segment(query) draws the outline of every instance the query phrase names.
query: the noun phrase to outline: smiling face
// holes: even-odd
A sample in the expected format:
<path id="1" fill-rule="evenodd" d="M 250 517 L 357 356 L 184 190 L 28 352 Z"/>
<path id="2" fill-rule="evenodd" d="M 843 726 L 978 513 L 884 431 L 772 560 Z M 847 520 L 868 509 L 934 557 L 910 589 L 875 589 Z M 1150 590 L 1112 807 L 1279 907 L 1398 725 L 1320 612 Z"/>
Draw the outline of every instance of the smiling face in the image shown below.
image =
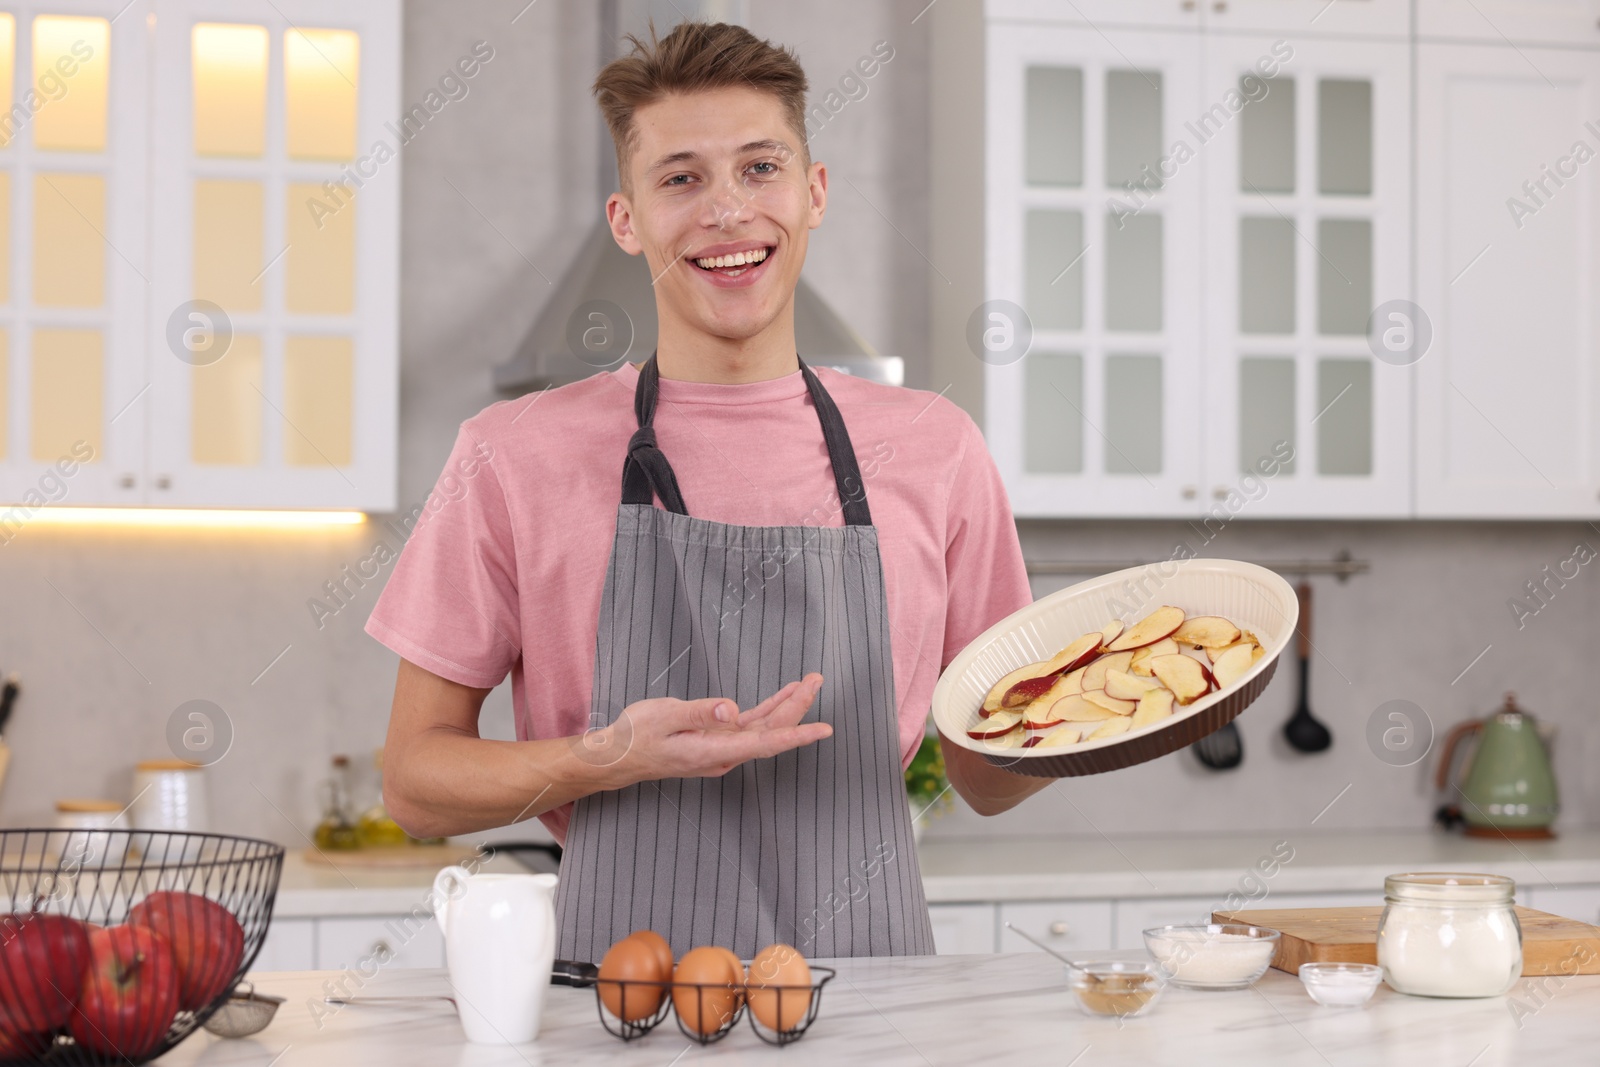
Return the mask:
<path id="1" fill-rule="evenodd" d="M 780 101 L 771 94 L 743 87 L 673 94 L 638 109 L 634 117 L 636 136 L 626 163 L 630 181 L 607 201 L 608 218 L 618 245 L 631 254 L 644 254 L 654 283 L 663 333 L 675 328 L 736 342 L 754 338 L 775 325 L 792 329 L 792 299 L 805 257 L 809 230 L 821 224 L 826 202 L 826 171 L 821 163 L 804 164 L 797 133 L 786 123 Z"/>

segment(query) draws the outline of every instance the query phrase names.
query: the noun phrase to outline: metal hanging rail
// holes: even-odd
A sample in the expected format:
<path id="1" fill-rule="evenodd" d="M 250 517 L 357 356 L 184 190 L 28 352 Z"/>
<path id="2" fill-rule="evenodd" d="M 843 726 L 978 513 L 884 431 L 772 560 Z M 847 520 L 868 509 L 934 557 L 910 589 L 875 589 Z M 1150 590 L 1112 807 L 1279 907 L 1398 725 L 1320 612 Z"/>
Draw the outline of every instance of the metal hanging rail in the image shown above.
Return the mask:
<path id="1" fill-rule="evenodd" d="M 1348 551 L 1343 551 L 1331 559 L 1265 560 L 1249 561 L 1287 576 L 1332 575 L 1343 584 L 1350 576 L 1367 573 L 1371 568 L 1370 561 L 1353 559 Z M 1099 575 L 1125 569 L 1167 562 L 1163 560 L 1033 560 L 1026 563 L 1029 575 Z"/>

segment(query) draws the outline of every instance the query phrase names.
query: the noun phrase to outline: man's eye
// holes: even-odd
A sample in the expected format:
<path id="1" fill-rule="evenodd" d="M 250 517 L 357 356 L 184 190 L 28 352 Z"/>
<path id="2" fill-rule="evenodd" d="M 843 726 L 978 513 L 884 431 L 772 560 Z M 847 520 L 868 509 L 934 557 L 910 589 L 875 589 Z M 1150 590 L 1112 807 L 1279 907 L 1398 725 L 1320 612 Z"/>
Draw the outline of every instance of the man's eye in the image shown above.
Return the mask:
<path id="1" fill-rule="evenodd" d="M 758 173 L 767 174 L 775 173 L 777 169 L 777 164 L 771 161 L 762 161 L 752 165 L 753 168 L 762 168 L 760 167 L 772 168 L 768 170 L 761 171 Z"/>
<path id="2" fill-rule="evenodd" d="M 670 177 L 666 180 L 665 184 L 682 184 L 688 181 L 690 176 L 686 174 L 677 174 Z M 683 178 L 683 183 L 678 180 Z"/>

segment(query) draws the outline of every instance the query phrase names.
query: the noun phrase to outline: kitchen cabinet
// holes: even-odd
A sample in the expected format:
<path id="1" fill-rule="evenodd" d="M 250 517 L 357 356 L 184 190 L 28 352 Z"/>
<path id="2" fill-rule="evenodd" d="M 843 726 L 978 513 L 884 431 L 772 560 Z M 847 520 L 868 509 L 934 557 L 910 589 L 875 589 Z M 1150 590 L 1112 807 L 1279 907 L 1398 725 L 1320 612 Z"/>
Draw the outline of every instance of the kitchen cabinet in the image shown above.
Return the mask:
<path id="1" fill-rule="evenodd" d="M 408 916 L 326 918 L 317 920 L 317 967 L 324 970 L 369 969 L 375 966 L 399 969 L 445 966 L 444 939 L 436 921 L 430 916 L 421 920 Z"/>
<path id="2" fill-rule="evenodd" d="M 1026 942 L 1005 925 L 1009 923 L 1057 951 L 1070 956 L 1076 952 L 1106 948 L 1112 944 L 1113 906 L 1110 901 L 1031 901 L 1027 902 L 1002 902 L 999 906 L 998 951 L 1026 951 Z"/>
<path id="3" fill-rule="evenodd" d="M 399 0 L 81 0 L 68 15 L 0 11 L 0 98 L 8 108 L 32 87 L 49 103 L 5 135 L 0 151 L 0 500 L 91 505 L 394 508 L 396 451 L 399 137 L 384 120 L 423 125 L 429 108 L 399 109 Z"/>
<path id="4" fill-rule="evenodd" d="M 936 951 L 940 955 L 990 953 L 996 951 L 996 906 L 990 903 L 942 903 L 929 906 Z"/>
<path id="5" fill-rule="evenodd" d="M 1369 314 L 1380 303 L 1410 299 L 1409 47 L 1403 42 L 1209 35 L 1206 40 L 1204 101 L 1247 100 L 1236 116 L 1217 106 L 1188 126 L 1205 169 L 1204 392 L 1207 504 L 1227 501 L 1224 511 L 1257 517 L 1340 516 L 1402 517 L 1412 510 L 1411 369 L 1376 360 L 1368 342 Z"/>
<path id="6" fill-rule="evenodd" d="M 1203 0 L 1204 19 L 1207 30 L 1215 32 L 1271 32 L 1290 35 L 1296 43 L 1313 36 L 1385 37 L 1403 40 L 1410 32 L 1410 5 L 1402 0 Z"/>
<path id="7" fill-rule="evenodd" d="M 1600 145 L 1600 53 L 1580 50 L 1424 43 L 1418 47 L 1418 126 L 1436 134 L 1418 144 L 1418 300 L 1432 327 L 1432 347 L 1419 363 L 1417 514 L 1432 517 L 1552 518 L 1593 516 L 1600 507 L 1600 336 L 1592 310 L 1600 301 L 1596 259 L 1600 193 L 1594 159 Z"/>
<path id="8" fill-rule="evenodd" d="M 1590 886 L 1530 886 L 1519 891 L 1519 902 L 1524 906 L 1552 914 L 1600 926 L 1600 885 Z"/>
<path id="9" fill-rule="evenodd" d="M 1122 27 L 1193 28 L 1199 26 L 1204 8 L 1210 5 L 1199 0 L 1076 0 L 1065 5 L 1059 0 L 987 0 L 984 6 L 987 17 L 1014 21 L 1117 28 Z"/>
<path id="10" fill-rule="evenodd" d="M 1124 899 L 1116 901 L 1111 947 L 1118 949 L 1140 949 L 1144 947 L 1143 930 L 1161 925 L 1208 923 L 1213 912 L 1227 908 L 1226 896 L 1189 896 L 1181 897 Z M 1382 890 L 1320 893 L 1273 893 L 1244 908 L 1273 909 L 1347 907 L 1383 904 Z"/>
<path id="11" fill-rule="evenodd" d="M 1600 47 L 1600 0 L 1416 0 L 1418 33 L 1424 40 L 1440 38 L 1472 39 L 1499 44 L 1507 42 Z"/>
<path id="12" fill-rule="evenodd" d="M 317 968 L 316 945 L 316 919 L 277 918 L 273 920 L 251 969 L 258 972 L 307 970 Z"/>

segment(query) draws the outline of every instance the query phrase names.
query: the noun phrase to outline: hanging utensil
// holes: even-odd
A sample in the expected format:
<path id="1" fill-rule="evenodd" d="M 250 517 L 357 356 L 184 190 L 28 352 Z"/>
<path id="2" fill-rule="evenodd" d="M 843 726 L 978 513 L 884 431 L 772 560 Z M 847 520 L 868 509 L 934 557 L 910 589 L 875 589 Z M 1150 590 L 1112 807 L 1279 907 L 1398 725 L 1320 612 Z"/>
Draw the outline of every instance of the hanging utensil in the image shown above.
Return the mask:
<path id="1" fill-rule="evenodd" d="M 1212 770 L 1228 770 L 1239 766 L 1243 759 L 1242 738 L 1235 723 L 1230 722 L 1196 742 L 1190 747 L 1201 763 Z"/>
<path id="2" fill-rule="evenodd" d="M 1298 647 L 1299 663 L 1299 694 L 1296 709 L 1282 730 L 1289 745 L 1298 751 L 1305 753 L 1321 752 L 1331 745 L 1331 732 L 1313 716 L 1308 702 L 1309 680 L 1311 609 L 1311 585 L 1303 579 L 1296 588 L 1299 604 Z"/>

